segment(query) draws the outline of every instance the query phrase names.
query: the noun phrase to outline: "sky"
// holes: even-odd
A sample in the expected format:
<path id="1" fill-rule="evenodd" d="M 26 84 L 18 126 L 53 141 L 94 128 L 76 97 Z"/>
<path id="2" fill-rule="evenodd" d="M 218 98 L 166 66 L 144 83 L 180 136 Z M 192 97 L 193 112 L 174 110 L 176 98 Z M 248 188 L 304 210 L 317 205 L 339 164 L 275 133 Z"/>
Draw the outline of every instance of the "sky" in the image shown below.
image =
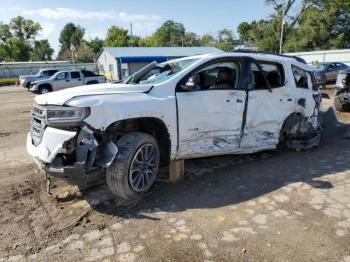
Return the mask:
<path id="1" fill-rule="evenodd" d="M 58 39 L 61 30 L 66 23 L 71 22 L 81 25 L 86 31 L 85 38 L 90 39 L 96 37 L 105 38 L 107 30 L 110 26 L 114 25 L 126 28 L 130 28 L 130 22 L 133 22 L 133 33 L 144 37 L 150 35 L 165 21 L 170 19 L 184 24 L 187 31 L 192 31 L 199 35 L 207 33 L 215 35 L 217 31 L 223 28 L 227 28 L 236 31 L 237 26 L 244 21 L 252 21 L 257 19 L 266 18 L 272 10 L 264 4 L 264 0 L 251 0 L 247 1 L 229 0 L 93 0 L 58 0 L 54 1 L 40 0 L 0 0 L 0 20 L 4 22 L 9 22 L 11 18 L 20 15 L 40 23 L 43 28 L 39 37 L 41 39 L 48 39 L 56 54 L 59 49 L 59 43 Z"/>

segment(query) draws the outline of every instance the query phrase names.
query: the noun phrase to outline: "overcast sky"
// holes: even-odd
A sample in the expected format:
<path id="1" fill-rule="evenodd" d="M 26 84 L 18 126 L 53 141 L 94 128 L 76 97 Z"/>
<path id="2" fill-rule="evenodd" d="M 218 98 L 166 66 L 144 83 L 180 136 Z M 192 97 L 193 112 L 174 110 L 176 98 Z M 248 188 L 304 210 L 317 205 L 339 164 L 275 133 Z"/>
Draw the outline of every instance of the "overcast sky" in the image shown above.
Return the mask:
<path id="1" fill-rule="evenodd" d="M 59 46 L 58 38 L 61 30 L 66 22 L 73 22 L 80 25 L 86 29 L 86 39 L 95 37 L 104 38 L 107 30 L 111 25 L 115 25 L 128 28 L 131 21 L 133 24 L 134 34 L 145 36 L 149 35 L 166 20 L 171 19 L 184 24 L 186 30 L 194 32 L 200 35 L 206 33 L 215 34 L 220 28 L 227 28 L 235 30 L 240 22 L 245 21 L 251 21 L 255 19 L 266 18 L 271 11 L 270 7 L 265 6 L 264 0 L 252 0 L 248 1 L 228 0 L 109 0 L 96 0 L 92 1 L 86 0 L 59 0 L 55 1 L 37 0 L 0 0 L 0 20 L 7 22 L 13 17 L 20 15 L 39 22 L 43 28 L 40 38 L 47 38 L 57 53 Z"/>

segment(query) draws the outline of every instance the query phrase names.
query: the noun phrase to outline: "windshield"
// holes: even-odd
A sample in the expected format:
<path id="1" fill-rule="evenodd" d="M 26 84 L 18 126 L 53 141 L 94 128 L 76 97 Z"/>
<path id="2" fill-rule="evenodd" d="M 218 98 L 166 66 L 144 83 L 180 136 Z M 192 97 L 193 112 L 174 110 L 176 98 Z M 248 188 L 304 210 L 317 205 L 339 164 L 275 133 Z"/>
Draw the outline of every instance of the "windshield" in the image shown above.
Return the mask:
<path id="1" fill-rule="evenodd" d="M 171 61 L 159 64 L 154 62 L 146 66 L 140 70 L 131 75 L 129 78 L 124 81 L 124 83 L 129 84 L 154 84 L 161 83 L 169 79 L 197 61 L 199 59 L 186 59 L 182 60 Z"/>
<path id="2" fill-rule="evenodd" d="M 312 65 L 311 65 L 314 69 L 316 71 L 323 71 L 327 69 L 327 64 L 314 64 Z"/>

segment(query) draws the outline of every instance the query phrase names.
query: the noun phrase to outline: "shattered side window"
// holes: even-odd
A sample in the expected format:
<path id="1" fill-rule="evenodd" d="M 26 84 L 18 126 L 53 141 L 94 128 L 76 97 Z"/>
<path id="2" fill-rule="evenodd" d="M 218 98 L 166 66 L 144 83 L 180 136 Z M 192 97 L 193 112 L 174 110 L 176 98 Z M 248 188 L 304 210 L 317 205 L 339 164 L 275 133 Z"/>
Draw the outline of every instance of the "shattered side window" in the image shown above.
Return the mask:
<path id="1" fill-rule="evenodd" d="M 275 88 L 283 86 L 284 80 L 283 66 L 277 63 L 259 62 L 259 64 L 262 68 L 263 72 L 260 71 L 258 67 L 255 63 L 251 63 L 251 89 L 260 90 L 270 89 L 269 88 L 267 84 L 266 81 L 267 80 L 272 88 Z M 264 76 L 263 74 L 265 74 L 265 78 Z"/>
<path id="2" fill-rule="evenodd" d="M 294 76 L 295 84 L 296 82 L 296 87 L 299 88 L 309 89 L 312 87 L 312 83 L 311 74 L 307 71 L 293 65 L 292 66 L 292 71 Z"/>

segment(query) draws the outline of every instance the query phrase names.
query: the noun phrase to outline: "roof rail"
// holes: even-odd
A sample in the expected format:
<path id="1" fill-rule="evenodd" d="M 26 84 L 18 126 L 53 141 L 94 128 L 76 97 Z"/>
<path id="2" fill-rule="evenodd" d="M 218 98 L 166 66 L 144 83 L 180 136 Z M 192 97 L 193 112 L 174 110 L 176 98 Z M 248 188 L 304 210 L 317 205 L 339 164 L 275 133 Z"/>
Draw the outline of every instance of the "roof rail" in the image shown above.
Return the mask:
<path id="1" fill-rule="evenodd" d="M 274 55 L 288 58 L 292 58 L 302 63 L 307 64 L 305 60 L 303 58 L 295 56 L 285 55 L 271 52 L 259 51 L 252 50 L 248 49 L 237 49 L 230 52 L 237 53 L 246 53 L 259 54 L 263 54 Z"/>

